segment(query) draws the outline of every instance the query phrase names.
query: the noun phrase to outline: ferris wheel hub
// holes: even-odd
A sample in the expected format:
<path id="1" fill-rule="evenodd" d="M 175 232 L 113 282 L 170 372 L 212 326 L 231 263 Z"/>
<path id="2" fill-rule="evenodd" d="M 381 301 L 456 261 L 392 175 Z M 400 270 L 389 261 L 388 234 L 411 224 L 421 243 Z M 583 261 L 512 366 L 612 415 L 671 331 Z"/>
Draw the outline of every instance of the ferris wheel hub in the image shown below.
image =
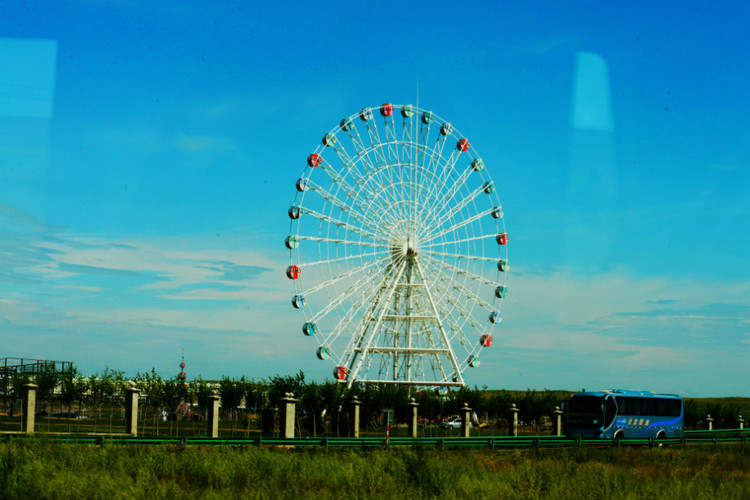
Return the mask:
<path id="1" fill-rule="evenodd" d="M 416 258 L 419 253 L 419 246 L 417 238 L 412 235 L 407 235 L 396 238 L 391 246 L 391 256 L 393 260 L 412 259 Z"/>

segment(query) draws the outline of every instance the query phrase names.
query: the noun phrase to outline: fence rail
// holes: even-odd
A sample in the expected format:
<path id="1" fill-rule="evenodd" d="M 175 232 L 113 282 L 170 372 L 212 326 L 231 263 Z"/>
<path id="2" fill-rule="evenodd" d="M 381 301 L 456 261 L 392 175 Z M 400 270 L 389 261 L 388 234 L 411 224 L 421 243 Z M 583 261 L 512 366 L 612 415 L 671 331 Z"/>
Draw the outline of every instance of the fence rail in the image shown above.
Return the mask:
<path id="1" fill-rule="evenodd" d="M 467 448 L 484 448 L 497 449 L 530 448 L 632 446 L 646 446 L 733 443 L 745 444 L 750 436 L 750 429 L 725 429 L 713 431 L 686 431 L 683 438 L 663 439 L 575 439 L 549 435 L 512 437 L 504 436 L 470 437 L 425 437 L 419 438 L 397 437 L 365 437 L 359 438 L 337 437 L 274 438 L 268 437 L 238 438 L 233 439 L 198 437 L 134 437 L 126 435 L 100 435 L 54 434 L 29 435 L 21 433 L 2 433 L 5 442 L 15 441 L 24 442 L 47 442 L 65 444 L 100 445 L 164 445 L 187 446 L 219 446 L 299 448 L 352 448 L 367 449 L 389 447 L 418 447 L 444 449 Z"/>

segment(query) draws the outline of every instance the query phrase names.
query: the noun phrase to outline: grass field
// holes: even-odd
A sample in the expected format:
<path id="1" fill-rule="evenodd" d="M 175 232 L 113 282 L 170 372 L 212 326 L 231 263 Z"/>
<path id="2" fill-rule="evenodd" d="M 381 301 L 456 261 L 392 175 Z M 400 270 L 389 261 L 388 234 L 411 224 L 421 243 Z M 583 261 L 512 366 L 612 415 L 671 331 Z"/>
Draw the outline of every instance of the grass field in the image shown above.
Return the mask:
<path id="1" fill-rule="evenodd" d="M 480 450 L 446 451 L 411 449 L 376 450 L 372 451 L 233 448 L 52 445 L 42 442 L 0 443 L 0 498 L 107 498 L 291 498 L 295 497 L 340 498 L 350 496 L 366 498 L 577 498 L 750 499 L 750 447 L 744 444 L 680 446 L 659 449 L 637 448 L 586 448 L 498 451 Z"/>

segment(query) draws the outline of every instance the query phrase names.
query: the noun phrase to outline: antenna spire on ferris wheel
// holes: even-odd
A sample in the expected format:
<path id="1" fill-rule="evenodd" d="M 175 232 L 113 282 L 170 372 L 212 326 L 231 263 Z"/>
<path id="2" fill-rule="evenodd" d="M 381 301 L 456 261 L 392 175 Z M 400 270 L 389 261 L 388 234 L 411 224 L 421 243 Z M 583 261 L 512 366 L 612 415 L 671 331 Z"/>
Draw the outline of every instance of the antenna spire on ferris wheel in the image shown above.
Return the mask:
<path id="1" fill-rule="evenodd" d="M 465 385 L 464 369 L 479 366 L 481 351 L 493 344 L 492 330 L 501 322 L 501 306 L 507 292 L 508 237 L 496 188 L 476 151 L 451 123 L 418 106 L 419 85 L 417 81 L 417 106 L 386 103 L 374 108 L 366 107 L 346 118 L 322 137 L 320 146 L 307 156 L 305 169 L 296 183 L 296 197 L 288 212 L 291 222 L 285 243 L 291 254 L 286 274 L 296 288 L 291 303 L 301 314 L 302 334 L 317 340 L 317 358 L 333 363 L 335 379 L 350 386 L 356 383 L 400 384 L 414 386 L 456 387 Z"/>

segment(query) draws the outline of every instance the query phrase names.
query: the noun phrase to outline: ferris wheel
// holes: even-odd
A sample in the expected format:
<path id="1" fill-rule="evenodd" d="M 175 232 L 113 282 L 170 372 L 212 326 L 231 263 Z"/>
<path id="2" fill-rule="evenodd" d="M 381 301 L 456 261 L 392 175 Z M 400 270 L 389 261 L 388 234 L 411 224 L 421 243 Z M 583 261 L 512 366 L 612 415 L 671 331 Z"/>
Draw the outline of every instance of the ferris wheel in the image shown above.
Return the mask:
<path id="1" fill-rule="evenodd" d="M 300 314 L 300 333 L 317 341 L 317 358 L 332 363 L 334 379 L 343 383 L 379 383 L 445 387 L 465 385 L 464 370 L 480 365 L 481 351 L 493 345 L 492 330 L 502 321 L 501 305 L 507 292 L 505 281 L 508 268 L 507 234 L 495 186 L 470 143 L 453 126 L 430 111 L 413 106 L 385 104 L 375 108 L 363 108 L 324 135 L 320 145 L 307 158 L 305 170 L 296 183 L 296 197 L 288 212 L 291 222 L 285 244 L 290 250 L 290 264 L 285 273 L 295 286 L 291 304 Z"/>

